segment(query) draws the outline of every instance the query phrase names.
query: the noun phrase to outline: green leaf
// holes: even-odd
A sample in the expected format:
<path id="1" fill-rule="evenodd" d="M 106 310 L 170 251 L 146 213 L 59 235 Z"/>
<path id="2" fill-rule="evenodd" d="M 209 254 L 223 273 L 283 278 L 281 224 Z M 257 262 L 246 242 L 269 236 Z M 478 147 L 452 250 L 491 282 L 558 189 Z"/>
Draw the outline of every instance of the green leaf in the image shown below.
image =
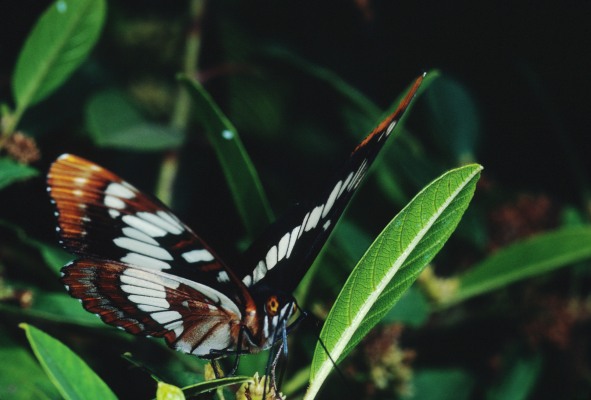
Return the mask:
<path id="1" fill-rule="evenodd" d="M 29 351 L 10 339 L 8 333 L 0 331 L 0 370 L 0 399 L 55 399 L 59 397 L 59 394 L 46 375 Z"/>
<path id="2" fill-rule="evenodd" d="M 27 108 L 45 98 L 64 82 L 72 73 L 86 58 L 97 41 L 104 23 L 107 3 L 103 0 L 57 0 L 44 13 L 38 21 L 29 35 L 18 58 L 12 81 L 13 92 L 20 115 Z"/>
<path id="3" fill-rule="evenodd" d="M 214 148 L 233 196 L 234 201 L 248 233 L 253 236 L 259 233 L 272 222 L 273 216 L 270 206 L 255 168 L 242 143 L 236 129 L 219 108 L 212 98 L 197 81 L 181 74 L 178 79 L 187 87 L 197 107 L 198 111 L 196 115 L 205 128 L 210 142 Z"/>
<path id="4" fill-rule="evenodd" d="M 185 396 L 180 388 L 163 382 L 158 382 L 156 398 L 158 400 L 185 400 Z"/>
<path id="5" fill-rule="evenodd" d="M 511 364 L 504 373 L 501 382 L 487 393 L 486 400 L 525 400 L 530 398 L 536 382 L 540 376 L 542 369 L 542 357 L 539 353 L 529 357 L 513 357 Z"/>
<path id="6" fill-rule="evenodd" d="M 371 129 L 382 114 L 382 110 L 365 95 L 349 84 L 332 71 L 309 61 L 291 52 L 279 47 L 267 48 L 267 53 L 277 59 L 299 68 L 301 71 L 306 73 L 331 87 L 345 99 L 349 101 L 368 118 L 366 127 L 358 131 L 364 132 Z"/>
<path id="7" fill-rule="evenodd" d="M 452 152 L 457 163 L 464 163 L 473 160 L 473 156 L 480 133 L 480 123 L 478 111 L 474 100 L 466 88 L 458 82 L 446 76 L 441 76 L 430 87 L 425 96 L 425 101 L 431 112 L 431 116 L 428 120 L 431 125 L 433 137 L 440 142 L 440 146 Z"/>
<path id="8" fill-rule="evenodd" d="M 31 306 L 25 309 L 19 307 L 8 305 L 0 305 L 0 309 L 10 312 L 13 312 L 18 315 L 42 319 L 54 322 L 67 323 L 95 328 L 106 329 L 111 329 L 93 314 L 88 312 L 81 307 L 79 301 L 69 296 L 64 289 L 64 293 L 57 293 L 38 291 L 33 292 L 33 302 Z"/>
<path id="9" fill-rule="evenodd" d="M 459 288 L 453 297 L 446 301 L 445 305 L 453 304 L 471 297 L 495 290 L 520 280 L 545 273 L 591 257 L 591 226 L 586 226 L 564 228 L 548 233 L 540 234 L 502 249 L 475 266 L 459 277 Z"/>
<path id="10" fill-rule="evenodd" d="M 14 182 L 34 177 L 38 175 L 38 171 L 34 168 L 29 166 L 18 163 L 9 158 L 5 157 L 0 157 L 0 189 L 4 188 Z"/>
<path id="11" fill-rule="evenodd" d="M 474 377 L 469 372 L 459 369 L 424 369 L 418 371 L 413 379 L 413 392 L 412 396 L 404 396 L 405 399 L 422 400 L 466 400 L 470 399 L 475 383 Z"/>
<path id="12" fill-rule="evenodd" d="M 97 146 L 140 151 L 158 151 L 178 148 L 184 142 L 184 134 L 179 130 L 163 124 L 158 124 L 147 121 L 142 115 L 130 102 L 123 93 L 117 90 L 106 90 L 93 96 L 86 106 L 86 126 Z"/>
<path id="13" fill-rule="evenodd" d="M 182 389 L 186 397 L 193 397 L 203 393 L 209 392 L 213 390 L 227 386 L 238 384 L 246 382 L 253 381 L 253 378 L 248 376 L 231 376 L 233 377 L 228 377 L 201 382 L 194 385 L 187 386 Z"/>
<path id="14" fill-rule="evenodd" d="M 26 324 L 19 325 L 25 330 L 27 337 L 35 355 L 48 376 L 60 393 L 66 399 L 116 399 L 115 395 L 110 389 L 92 370 L 88 365 L 66 346 L 59 341 L 33 326 Z"/>
<path id="15" fill-rule="evenodd" d="M 59 248 L 55 246 L 48 245 L 44 243 L 35 241 L 36 242 L 29 242 L 37 247 L 46 263 L 55 274 L 59 276 L 61 268 L 69 262 L 73 260 L 74 256 Z"/>
<path id="16" fill-rule="evenodd" d="M 400 322 L 413 327 L 419 327 L 426 321 L 430 314 L 430 308 L 429 303 L 422 292 L 415 287 L 417 286 L 412 286 L 402 295 L 394 307 L 384 316 L 383 321 L 386 322 Z"/>
<path id="17" fill-rule="evenodd" d="M 471 199 L 482 168 L 480 165 L 472 164 L 447 172 L 426 187 L 392 220 L 377 238 L 359 262 L 349 277 L 328 316 L 320 335 L 332 359 L 341 361 L 377 322 L 387 313 L 414 281 L 425 266 L 441 248 L 458 224 Z M 314 398 L 333 366 L 332 362 L 321 345 L 317 343 L 312 364 L 310 383 L 305 399 Z"/>

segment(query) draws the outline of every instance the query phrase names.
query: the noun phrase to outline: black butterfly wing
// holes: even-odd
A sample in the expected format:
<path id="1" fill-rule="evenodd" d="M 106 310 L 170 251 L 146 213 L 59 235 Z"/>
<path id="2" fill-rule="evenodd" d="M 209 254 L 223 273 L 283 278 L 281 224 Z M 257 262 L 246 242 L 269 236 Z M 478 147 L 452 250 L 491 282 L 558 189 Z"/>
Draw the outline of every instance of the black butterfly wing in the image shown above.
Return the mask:
<path id="1" fill-rule="evenodd" d="M 249 249 L 245 254 L 245 268 L 238 274 L 247 287 L 264 285 L 275 290 L 281 290 L 290 293 L 295 289 L 322 248 L 372 163 L 415 95 L 423 79 L 424 75 L 416 79 L 412 87 L 400 104 L 396 111 L 379 124 L 353 151 L 344 167 L 328 185 L 326 190 L 315 201 L 300 205 L 285 217 L 274 223 Z"/>
<path id="2" fill-rule="evenodd" d="M 97 314 L 106 322 L 136 334 L 163 336 L 172 347 L 199 355 L 207 352 L 211 343 L 226 345 L 236 338 L 237 331 L 234 327 L 240 322 L 243 313 L 256 307 L 245 286 L 209 247 L 165 206 L 157 200 L 151 198 L 106 169 L 74 155 L 64 154 L 53 163 L 48 174 L 48 191 L 56 209 L 60 242 L 65 249 L 82 258 L 63 268 L 63 281 L 68 287 L 71 295 L 80 299 L 86 309 Z M 216 350 L 227 349 L 211 347 Z"/>

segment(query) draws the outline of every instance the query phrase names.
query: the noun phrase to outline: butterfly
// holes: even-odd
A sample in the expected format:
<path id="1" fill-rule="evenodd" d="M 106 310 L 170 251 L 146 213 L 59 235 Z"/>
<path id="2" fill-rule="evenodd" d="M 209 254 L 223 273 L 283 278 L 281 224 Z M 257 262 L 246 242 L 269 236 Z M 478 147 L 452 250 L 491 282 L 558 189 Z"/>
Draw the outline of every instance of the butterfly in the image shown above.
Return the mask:
<path id="1" fill-rule="evenodd" d="M 415 95 L 425 75 L 418 77 L 396 111 L 379 124 L 353 151 L 342 169 L 315 200 L 297 205 L 291 212 L 271 225 L 245 252 L 239 265 L 227 265 L 211 247 L 173 214 L 169 208 L 103 167 L 75 155 L 63 154 L 51 166 L 47 177 L 49 195 L 54 205 L 60 244 L 78 258 L 62 268 L 62 281 L 71 296 L 80 300 L 86 310 L 99 316 L 104 322 L 133 334 L 163 338 L 171 348 L 205 358 L 213 359 L 231 354 L 258 353 L 283 340 L 296 322 L 289 322 L 298 310 L 292 293 L 320 251 L 381 148 Z"/>

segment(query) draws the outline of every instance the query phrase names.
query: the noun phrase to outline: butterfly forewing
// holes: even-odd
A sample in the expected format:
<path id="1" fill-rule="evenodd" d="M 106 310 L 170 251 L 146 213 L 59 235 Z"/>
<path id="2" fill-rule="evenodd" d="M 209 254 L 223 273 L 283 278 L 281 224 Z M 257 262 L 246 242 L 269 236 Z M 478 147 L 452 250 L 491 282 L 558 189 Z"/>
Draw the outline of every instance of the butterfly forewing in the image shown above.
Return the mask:
<path id="1" fill-rule="evenodd" d="M 243 290 L 236 291 L 236 285 L 242 286 L 232 275 L 232 273 L 206 244 L 174 215 L 169 209 L 157 200 L 151 198 L 106 169 L 74 155 L 64 154 L 53 164 L 48 175 L 48 190 L 56 209 L 60 241 L 67 250 L 77 255 L 110 260 L 169 273 L 191 280 L 196 280 L 232 296 L 237 293 L 242 294 Z"/>
<path id="2" fill-rule="evenodd" d="M 263 285 L 290 293 L 294 290 L 322 248 L 359 185 L 365 176 L 369 168 L 394 128 L 404 113 L 422 82 L 423 76 L 419 76 L 395 112 L 383 121 L 355 148 L 345 166 L 326 187 L 327 188 L 316 200 L 299 205 L 289 214 L 272 225 L 251 247 L 245 255 L 245 267 L 238 275 L 248 287 Z"/>

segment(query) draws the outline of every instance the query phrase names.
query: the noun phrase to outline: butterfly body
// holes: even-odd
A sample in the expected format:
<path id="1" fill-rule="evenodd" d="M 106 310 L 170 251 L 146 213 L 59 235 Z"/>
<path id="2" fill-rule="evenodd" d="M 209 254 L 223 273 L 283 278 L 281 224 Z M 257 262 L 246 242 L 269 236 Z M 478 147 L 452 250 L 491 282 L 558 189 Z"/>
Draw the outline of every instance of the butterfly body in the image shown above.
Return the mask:
<path id="1" fill-rule="evenodd" d="M 240 265 L 229 267 L 203 240 L 184 224 L 161 202 L 145 194 L 107 169 L 74 155 L 64 154 L 53 163 L 48 174 L 48 191 L 56 210 L 60 242 L 64 248 L 79 258 L 62 268 L 62 280 L 73 297 L 80 299 L 85 309 L 99 316 L 104 322 L 134 334 L 164 338 L 168 345 L 177 350 L 206 358 L 214 358 L 229 354 L 256 353 L 284 340 L 289 328 L 288 324 L 296 309 L 295 300 L 291 294 L 324 244 L 379 151 L 410 102 L 421 82 L 420 76 L 397 110 L 381 124 L 355 148 L 344 168 L 316 200 L 298 206 L 287 216 L 273 224 L 247 251 Z"/>

